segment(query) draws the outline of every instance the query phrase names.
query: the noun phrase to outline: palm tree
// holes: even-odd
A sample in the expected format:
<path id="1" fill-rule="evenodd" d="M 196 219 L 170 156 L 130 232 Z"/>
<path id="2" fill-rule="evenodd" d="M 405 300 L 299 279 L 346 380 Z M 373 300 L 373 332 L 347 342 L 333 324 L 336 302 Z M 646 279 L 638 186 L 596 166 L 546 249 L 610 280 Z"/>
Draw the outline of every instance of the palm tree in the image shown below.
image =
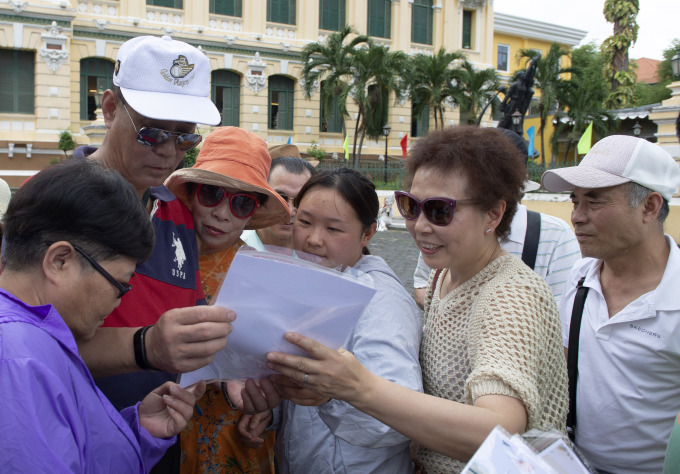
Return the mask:
<path id="1" fill-rule="evenodd" d="M 460 107 L 460 123 L 475 124 L 477 120 L 477 112 L 488 103 L 491 97 L 495 94 L 499 83 L 498 76 L 494 68 L 477 70 L 469 61 L 465 60 L 460 67 L 453 70 L 453 82 L 451 90 L 451 95 L 454 100 Z"/>
<path id="2" fill-rule="evenodd" d="M 451 93 L 451 82 L 454 77 L 454 72 L 450 65 L 453 61 L 466 58 L 463 54 L 458 52 L 447 52 L 443 47 L 433 56 L 419 54 L 412 58 L 413 74 L 410 86 L 410 92 L 415 114 L 419 116 L 427 105 L 433 112 L 435 129 L 444 127 L 444 103 Z"/>
<path id="3" fill-rule="evenodd" d="M 537 51 L 532 49 L 521 49 L 518 54 L 518 58 L 527 58 L 528 61 L 539 55 L 537 62 L 537 66 L 534 85 L 541 90 L 538 107 L 539 115 L 539 132 L 541 139 L 541 156 L 545 158 L 545 146 L 544 133 L 545 127 L 548 117 L 556 112 L 559 105 L 559 101 L 563 88 L 563 83 L 562 74 L 572 72 L 570 68 L 561 68 L 561 60 L 563 56 L 569 57 L 569 51 L 556 43 L 553 43 L 550 48 L 548 54 L 544 56 Z"/>
<path id="4" fill-rule="evenodd" d="M 592 122 L 594 133 L 601 137 L 608 135 L 616 122 L 616 117 L 602 107 L 603 98 L 597 90 L 584 86 L 583 81 L 572 79 L 564 89 L 563 98 L 564 104 L 567 108 L 566 113 L 558 113 L 553 121 L 555 128 L 551 138 L 551 143 L 554 155 L 558 149 L 560 136 L 565 136 L 567 140 L 567 146 L 562 159 L 563 163 L 567 162 L 572 145 L 578 142 L 588 125 Z M 558 120 L 559 115 L 566 116 L 567 121 Z"/>
<path id="5" fill-rule="evenodd" d="M 602 55 L 592 43 L 572 50 L 572 75 L 570 81 L 564 81 L 564 86 L 561 93 L 561 100 L 566 109 L 565 113 L 561 114 L 566 120 L 553 120 L 555 127 L 551 140 L 553 150 L 558 150 L 559 137 L 566 137 L 568 145 L 561 161 L 566 162 L 572 145 L 578 141 L 589 124 L 593 121 L 593 128 L 596 134 L 601 137 L 608 135 L 615 125 L 615 116 L 604 109 L 603 104 L 608 95 L 608 85 L 602 73 L 604 60 Z"/>
<path id="6" fill-rule="evenodd" d="M 359 164 L 363 142 L 366 136 L 376 139 L 382 135 L 382 128 L 387 122 L 389 96 L 393 93 L 398 97 L 403 94 L 409 82 L 409 57 L 402 51 L 391 52 L 387 46 L 379 45 L 369 42 L 369 49 L 360 49 L 354 54 L 352 70 L 353 78 L 350 94 L 357 104 L 359 110 L 355 128 L 354 154 L 357 152 L 357 137 L 360 137 L 357 159 L 355 164 Z"/>
<path id="7" fill-rule="evenodd" d="M 333 109 L 334 102 L 337 103 L 337 109 L 342 118 L 342 125 L 343 133 L 346 133 L 345 118 L 349 116 L 346 105 L 347 96 L 350 91 L 353 59 L 360 46 L 369 43 L 369 38 L 365 35 L 358 35 L 350 40 L 350 35 L 357 33 L 349 26 L 345 26 L 342 30 L 332 34 L 322 43 L 310 43 L 302 50 L 301 59 L 304 65 L 300 75 L 303 91 L 306 98 L 310 98 L 316 85 L 324 80 L 324 86 L 321 90 L 322 109 L 324 114 L 321 120 L 326 120 Z"/>
<path id="8" fill-rule="evenodd" d="M 640 0 L 606 0 L 603 11 L 606 21 L 614 24 L 613 35 L 605 39 L 601 47 L 605 60 L 605 66 L 604 73 L 611 86 L 611 92 L 606 100 L 606 105 L 610 108 L 620 108 L 632 103 L 634 98 L 636 77 L 634 72 L 629 69 L 629 59 L 628 50 L 636 42 L 639 28 L 636 18 L 640 8 Z"/>

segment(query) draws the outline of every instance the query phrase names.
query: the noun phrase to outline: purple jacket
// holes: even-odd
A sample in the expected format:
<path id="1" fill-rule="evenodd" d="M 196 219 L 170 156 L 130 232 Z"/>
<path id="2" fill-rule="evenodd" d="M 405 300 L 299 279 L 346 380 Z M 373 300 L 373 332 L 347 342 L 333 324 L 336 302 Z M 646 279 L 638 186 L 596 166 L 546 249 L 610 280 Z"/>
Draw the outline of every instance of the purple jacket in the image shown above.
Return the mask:
<path id="1" fill-rule="evenodd" d="M 176 439 L 154 439 L 148 431 L 139 425 L 137 406 L 126 408 L 119 413 L 95 385 L 90 373 L 80 357 L 72 333 L 52 305 L 30 306 L 0 288 L 0 457 L 2 461 L 2 471 L 13 472 L 136 473 L 148 472 Z"/>

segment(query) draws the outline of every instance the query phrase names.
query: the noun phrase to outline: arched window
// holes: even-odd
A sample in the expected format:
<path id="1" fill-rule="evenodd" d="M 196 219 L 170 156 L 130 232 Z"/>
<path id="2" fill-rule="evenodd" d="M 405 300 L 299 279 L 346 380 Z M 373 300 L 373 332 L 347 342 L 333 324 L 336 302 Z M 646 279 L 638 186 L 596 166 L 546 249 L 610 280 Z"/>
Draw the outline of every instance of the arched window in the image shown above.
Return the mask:
<path id="1" fill-rule="evenodd" d="M 429 125 L 430 111 L 429 105 L 425 106 L 418 116 L 415 111 L 416 108 L 415 103 L 412 107 L 411 137 L 420 137 L 424 136 L 428 133 L 429 129 Z"/>
<path id="2" fill-rule="evenodd" d="M 433 17 L 432 0 L 414 0 L 412 7 L 412 42 L 416 43 L 432 45 L 433 43 Z"/>
<path id="3" fill-rule="evenodd" d="M 269 77 L 268 84 L 269 97 L 268 104 L 268 117 L 269 129 L 276 130 L 293 130 L 294 91 L 294 82 L 293 80 L 283 76 L 274 75 Z"/>
<path id="4" fill-rule="evenodd" d="M 368 35 L 383 38 L 391 38 L 391 10 L 392 0 L 368 0 Z"/>
<path id="5" fill-rule="evenodd" d="M 226 70 L 216 70 L 211 73 L 212 79 L 212 99 L 220 113 L 222 118 L 221 125 L 226 126 L 239 126 L 240 120 L 240 91 L 241 79 L 239 75 L 233 72 Z"/>
<path id="6" fill-rule="evenodd" d="M 345 27 L 346 2 L 345 0 L 319 0 L 319 29 L 338 31 Z"/>
<path id="7" fill-rule="evenodd" d="M 114 63 L 108 59 L 96 58 L 85 58 L 80 61 L 80 116 L 81 120 L 96 120 L 97 118 L 95 111 L 98 107 L 95 100 L 95 95 L 98 91 L 102 92 L 113 87 L 113 78 Z"/>

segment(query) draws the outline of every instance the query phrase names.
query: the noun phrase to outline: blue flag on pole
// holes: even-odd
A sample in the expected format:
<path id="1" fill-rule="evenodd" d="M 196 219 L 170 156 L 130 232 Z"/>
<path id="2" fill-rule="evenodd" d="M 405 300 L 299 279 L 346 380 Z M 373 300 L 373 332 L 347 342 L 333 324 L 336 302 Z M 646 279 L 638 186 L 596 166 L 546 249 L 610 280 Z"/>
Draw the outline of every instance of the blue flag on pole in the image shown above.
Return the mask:
<path id="1" fill-rule="evenodd" d="M 288 141 L 287 139 L 287 144 L 292 144 L 292 138 L 290 134 L 289 133 Z"/>
<path id="2" fill-rule="evenodd" d="M 528 155 L 530 159 L 534 154 L 534 148 L 535 130 L 535 126 L 532 126 L 528 128 L 526 132 L 528 137 Z"/>

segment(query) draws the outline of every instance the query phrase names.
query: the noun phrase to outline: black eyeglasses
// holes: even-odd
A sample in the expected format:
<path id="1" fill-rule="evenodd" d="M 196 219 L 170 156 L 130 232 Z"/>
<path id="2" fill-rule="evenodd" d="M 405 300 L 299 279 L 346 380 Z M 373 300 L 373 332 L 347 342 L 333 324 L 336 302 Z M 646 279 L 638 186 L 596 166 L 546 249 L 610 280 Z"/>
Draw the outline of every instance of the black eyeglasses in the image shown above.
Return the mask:
<path id="1" fill-rule="evenodd" d="M 295 202 L 296 197 L 290 196 L 288 194 L 278 191 L 277 190 L 277 194 L 290 205 L 294 205 L 294 200 Z"/>
<path id="2" fill-rule="evenodd" d="M 114 285 L 119 292 L 119 298 L 121 298 L 128 292 L 132 289 L 132 286 L 128 284 L 123 284 L 118 281 L 86 253 L 82 249 L 77 246 L 73 245 L 73 248 L 83 256 L 92 266 L 99 273 L 112 284 Z"/>
<path id="3" fill-rule="evenodd" d="M 202 140 L 202 136 L 199 134 L 174 132 L 152 127 L 144 127 L 138 130 L 126 106 L 124 99 L 119 96 L 122 104 L 137 134 L 137 140 L 141 145 L 151 147 L 156 147 L 172 137 L 176 136 L 175 146 L 181 151 L 185 152 L 197 146 Z"/>
<path id="4" fill-rule="evenodd" d="M 248 218 L 254 214 L 260 204 L 258 199 L 250 194 L 242 193 L 229 193 L 223 187 L 204 184 L 199 184 L 196 192 L 199 203 L 206 207 L 214 207 L 220 204 L 225 198 L 229 197 L 229 204 L 231 212 L 236 218 L 244 219 Z"/>
<path id="5" fill-rule="evenodd" d="M 475 203 L 475 200 L 457 200 L 441 197 L 430 198 L 420 201 L 412 195 L 403 191 L 395 191 L 395 198 L 399 212 L 405 219 L 410 220 L 417 219 L 421 211 L 429 222 L 437 226 L 447 226 L 452 220 L 454 215 L 454 211 L 457 205 L 464 204 Z"/>

